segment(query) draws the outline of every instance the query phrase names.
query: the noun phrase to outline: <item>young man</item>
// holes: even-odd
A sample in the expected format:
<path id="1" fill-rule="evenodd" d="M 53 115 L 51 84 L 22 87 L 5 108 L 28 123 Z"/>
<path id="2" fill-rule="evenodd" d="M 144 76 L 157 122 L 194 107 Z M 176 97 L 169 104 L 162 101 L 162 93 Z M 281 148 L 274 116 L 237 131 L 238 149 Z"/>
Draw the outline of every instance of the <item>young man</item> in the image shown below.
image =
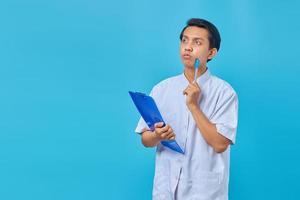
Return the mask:
<path id="1" fill-rule="evenodd" d="M 180 35 L 180 54 L 184 68 L 183 73 L 179 75 L 162 81 L 153 88 L 150 94 L 154 99 L 166 123 L 166 127 L 161 123 L 157 123 L 153 132 L 148 129 L 147 125 L 141 117 L 136 130 L 141 136 L 143 145 L 147 147 L 157 147 L 155 173 L 153 188 L 153 200 L 190 200 L 194 199 L 209 200 L 227 200 L 228 196 L 230 145 L 235 143 L 238 113 L 238 101 L 236 93 L 228 83 L 212 75 L 207 67 L 207 63 L 216 56 L 220 46 L 221 39 L 217 28 L 211 23 L 203 19 L 198 19 L 194 18 L 189 20 Z M 161 145 L 159 141 L 176 139 L 176 140 L 185 153 L 181 154 L 171 150 Z M 194 81 L 195 69 L 194 64 L 197 57 L 201 62 L 198 72 L 196 81 Z"/>

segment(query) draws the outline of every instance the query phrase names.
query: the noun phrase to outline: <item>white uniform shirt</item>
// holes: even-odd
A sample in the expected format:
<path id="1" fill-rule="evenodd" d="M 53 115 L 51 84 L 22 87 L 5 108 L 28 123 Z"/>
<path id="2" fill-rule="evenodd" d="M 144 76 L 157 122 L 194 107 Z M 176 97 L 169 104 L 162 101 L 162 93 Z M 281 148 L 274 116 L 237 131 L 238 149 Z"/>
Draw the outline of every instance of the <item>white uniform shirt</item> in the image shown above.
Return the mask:
<path id="1" fill-rule="evenodd" d="M 184 74 L 169 78 L 161 82 L 154 87 L 150 94 L 154 99 L 166 123 L 170 125 L 176 135 L 176 140 L 185 153 L 184 155 L 171 150 L 165 147 L 160 144 L 157 146 L 155 172 L 153 188 L 153 200 L 169 200 L 173 199 L 182 200 L 190 200 L 194 199 L 205 200 L 228 200 L 228 194 L 229 173 L 230 151 L 230 145 L 224 153 L 216 153 L 212 147 L 206 142 L 197 126 L 195 121 L 191 113 L 187 108 L 183 91 L 187 87 L 189 83 Z M 200 108 L 210 122 L 216 124 L 218 132 L 235 143 L 238 114 L 238 101 L 236 93 L 228 83 L 210 74 L 209 69 L 205 73 L 198 77 L 197 82 L 201 89 L 202 97 L 200 101 Z M 142 118 L 141 118 L 135 131 L 141 134 L 142 128 L 149 128 Z"/>

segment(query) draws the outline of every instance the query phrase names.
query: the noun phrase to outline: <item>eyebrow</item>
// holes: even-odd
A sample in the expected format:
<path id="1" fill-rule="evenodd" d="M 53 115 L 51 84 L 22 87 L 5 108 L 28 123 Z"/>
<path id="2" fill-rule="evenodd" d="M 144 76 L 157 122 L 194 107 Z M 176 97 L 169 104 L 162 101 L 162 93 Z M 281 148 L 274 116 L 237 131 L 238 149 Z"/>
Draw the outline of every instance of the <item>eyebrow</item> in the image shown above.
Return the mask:
<path id="1" fill-rule="evenodd" d="M 191 38 L 194 40 L 200 40 L 205 41 L 204 38 L 200 37 Z M 188 36 L 184 35 L 182 36 L 188 38 L 190 38 Z"/>

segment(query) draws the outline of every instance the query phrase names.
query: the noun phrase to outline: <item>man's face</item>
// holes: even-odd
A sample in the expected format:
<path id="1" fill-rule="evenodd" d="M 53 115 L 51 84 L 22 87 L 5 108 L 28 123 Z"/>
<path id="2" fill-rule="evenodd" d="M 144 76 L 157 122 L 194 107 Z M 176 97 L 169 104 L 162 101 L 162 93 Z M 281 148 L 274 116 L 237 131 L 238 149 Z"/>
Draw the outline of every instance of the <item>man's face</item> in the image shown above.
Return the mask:
<path id="1" fill-rule="evenodd" d="M 214 55 L 216 53 L 216 49 L 215 48 L 211 49 L 209 47 L 209 38 L 208 40 L 209 35 L 208 31 L 206 29 L 194 26 L 191 26 L 186 28 L 183 34 L 183 35 L 180 46 L 180 51 L 181 59 L 185 67 L 194 67 L 194 63 L 196 58 L 200 59 L 201 62 L 201 66 L 205 66 L 207 61 L 207 59 L 211 59 Z"/>

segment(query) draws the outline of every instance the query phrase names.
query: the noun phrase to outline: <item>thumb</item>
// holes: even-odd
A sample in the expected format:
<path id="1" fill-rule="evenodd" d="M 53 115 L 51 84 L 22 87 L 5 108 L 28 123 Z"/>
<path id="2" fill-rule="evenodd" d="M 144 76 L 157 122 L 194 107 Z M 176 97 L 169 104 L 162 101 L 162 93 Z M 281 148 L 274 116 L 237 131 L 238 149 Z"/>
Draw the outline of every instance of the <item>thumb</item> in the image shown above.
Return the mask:
<path id="1" fill-rule="evenodd" d="M 161 128 L 162 127 L 164 123 L 162 122 L 157 122 L 159 123 L 155 123 L 155 128 Z"/>

